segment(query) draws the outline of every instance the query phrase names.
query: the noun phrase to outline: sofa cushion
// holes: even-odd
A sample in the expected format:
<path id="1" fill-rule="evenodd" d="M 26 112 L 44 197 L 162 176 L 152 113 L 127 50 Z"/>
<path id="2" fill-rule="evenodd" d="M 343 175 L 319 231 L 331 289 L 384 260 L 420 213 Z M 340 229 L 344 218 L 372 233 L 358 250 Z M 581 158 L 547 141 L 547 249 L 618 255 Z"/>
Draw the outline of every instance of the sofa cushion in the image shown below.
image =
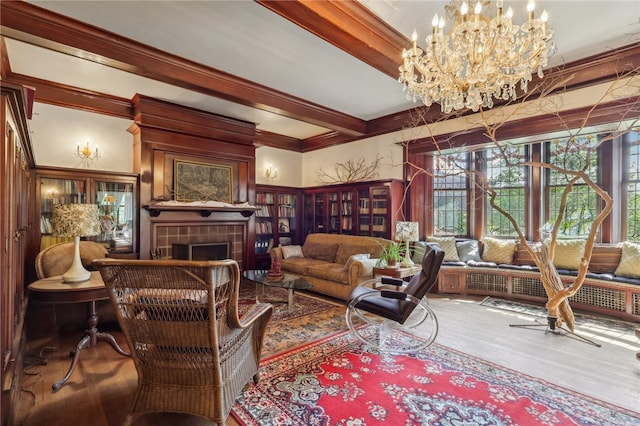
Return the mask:
<path id="1" fill-rule="evenodd" d="M 493 262 L 481 261 L 477 261 L 471 260 L 466 263 L 466 264 L 471 267 L 483 267 L 492 268 L 496 268 L 499 266 L 495 263 Z"/>
<path id="2" fill-rule="evenodd" d="M 575 270 L 579 269 L 581 260 L 584 255 L 584 251 L 586 240 L 582 239 L 572 239 L 570 240 L 557 240 L 553 262 L 556 268 Z M 549 241 L 545 241 L 545 244 L 549 244 Z"/>
<path id="3" fill-rule="evenodd" d="M 325 263 L 321 265 L 309 266 L 307 270 L 307 274 L 313 277 L 319 278 L 344 284 L 348 284 L 348 272 L 344 268 L 344 264 L 332 263 Z"/>
<path id="4" fill-rule="evenodd" d="M 533 272 L 537 272 L 538 268 L 534 265 L 525 265 L 505 264 L 501 264 L 497 266 L 501 269 L 507 269 L 519 271 Z"/>
<path id="5" fill-rule="evenodd" d="M 375 240 L 367 241 L 366 239 L 363 241 L 357 241 L 341 242 L 337 250 L 334 262 L 339 263 L 344 265 L 352 255 L 363 254 L 369 254 L 369 258 L 379 258 L 383 251 L 384 246 Z"/>
<path id="6" fill-rule="evenodd" d="M 482 261 L 480 253 L 479 241 L 475 240 L 468 240 L 456 242 L 456 247 L 459 259 L 463 262 L 468 262 L 469 260 L 478 261 Z"/>
<path id="7" fill-rule="evenodd" d="M 338 248 L 339 244 L 324 244 L 306 241 L 302 248 L 304 257 L 316 259 L 321 260 L 328 262 L 333 263 L 336 257 L 336 252 Z"/>
<path id="8" fill-rule="evenodd" d="M 303 256 L 302 247 L 299 245 L 292 245 L 288 246 L 281 246 L 282 254 L 284 259 L 287 259 L 291 257 L 305 257 Z"/>
<path id="9" fill-rule="evenodd" d="M 488 237 L 486 237 L 482 240 L 484 248 L 482 255 L 483 262 L 492 262 L 498 264 L 508 264 L 512 263 L 513 258 L 516 247 L 516 240 L 504 240 Z"/>
<path id="10" fill-rule="evenodd" d="M 417 265 L 421 265 L 425 254 L 428 243 L 424 241 L 417 241 L 411 243 L 411 247 L 412 251 L 411 256 L 412 261 Z"/>
<path id="11" fill-rule="evenodd" d="M 314 259 L 303 257 L 292 257 L 287 259 L 283 259 L 281 262 L 281 266 L 283 270 L 297 274 L 306 275 L 308 270 L 308 266 L 325 265 L 326 262 L 318 259 Z"/>
<path id="12" fill-rule="evenodd" d="M 460 261 L 456 247 L 456 242 L 454 237 L 427 237 L 427 241 L 432 243 L 436 243 L 445 253 L 443 261 L 451 261 L 453 262 Z"/>
<path id="13" fill-rule="evenodd" d="M 615 271 L 615 275 L 633 278 L 640 278 L 640 244 L 625 242 L 622 245 L 622 250 L 619 264 Z"/>
<path id="14" fill-rule="evenodd" d="M 362 254 L 357 254 L 351 255 L 345 264 L 344 269 L 346 271 L 348 271 L 350 267 L 354 260 L 361 260 L 370 259 L 370 254 L 368 253 L 360 253 Z M 335 263 L 340 263 L 338 262 L 337 262 Z"/>

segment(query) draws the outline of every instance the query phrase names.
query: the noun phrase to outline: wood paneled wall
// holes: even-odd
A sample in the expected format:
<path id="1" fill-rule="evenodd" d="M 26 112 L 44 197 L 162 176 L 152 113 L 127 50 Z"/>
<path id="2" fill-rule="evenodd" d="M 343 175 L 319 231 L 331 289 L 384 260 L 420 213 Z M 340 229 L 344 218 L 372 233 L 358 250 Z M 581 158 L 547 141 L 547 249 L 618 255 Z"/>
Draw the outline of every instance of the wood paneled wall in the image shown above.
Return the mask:
<path id="1" fill-rule="evenodd" d="M 137 94 L 133 100 L 136 120 L 128 130 L 134 135 L 134 171 L 140 175 L 140 204 L 144 206 L 160 201 L 171 200 L 174 182 L 174 161 L 181 160 L 229 166 L 232 171 L 234 203 L 255 202 L 255 149 L 254 145 L 255 128 L 253 124 L 157 100 Z M 246 222 L 243 245 L 252 249 L 243 250 L 243 265 L 252 265 L 254 241 L 253 218 L 246 218 L 237 212 L 214 212 L 210 217 L 202 217 L 195 211 L 165 212 L 154 218 L 144 208 L 140 215 L 140 258 L 149 258 L 154 246 L 153 225 L 160 222 L 177 224 L 181 223 Z"/>

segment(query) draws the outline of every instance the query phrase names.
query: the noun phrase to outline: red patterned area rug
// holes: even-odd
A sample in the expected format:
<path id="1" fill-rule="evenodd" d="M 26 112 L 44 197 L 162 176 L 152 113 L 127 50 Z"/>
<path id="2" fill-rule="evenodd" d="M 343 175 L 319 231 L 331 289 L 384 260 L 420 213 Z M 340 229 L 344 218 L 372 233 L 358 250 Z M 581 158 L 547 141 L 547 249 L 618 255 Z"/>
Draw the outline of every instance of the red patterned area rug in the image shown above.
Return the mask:
<path id="1" fill-rule="evenodd" d="M 640 413 L 632 412 L 456 351 L 434 343 L 422 353 L 415 355 L 384 355 L 368 348 L 345 331 L 272 357 L 263 361 L 259 385 L 246 388 L 233 407 L 232 416 L 242 425 L 532 425 L 640 425 Z"/>

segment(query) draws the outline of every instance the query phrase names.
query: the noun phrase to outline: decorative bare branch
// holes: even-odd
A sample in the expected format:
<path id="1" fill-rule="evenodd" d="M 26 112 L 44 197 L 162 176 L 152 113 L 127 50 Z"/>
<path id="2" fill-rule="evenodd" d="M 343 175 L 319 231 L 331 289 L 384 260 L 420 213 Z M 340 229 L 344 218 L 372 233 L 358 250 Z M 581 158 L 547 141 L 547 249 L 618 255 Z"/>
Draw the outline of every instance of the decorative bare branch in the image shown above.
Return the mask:
<path id="1" fill-rule="evenodd" d="M 352 159 L 347 160 L 345 163 L 335 163 L 332 175 L 320 168 L 316 173 L 320 181 L 325 184 L 349 183 L 360 182 L 374 179 L 380 175 L 378 170 L 380 162 L 383 158 L 379 153 L 371 163 L 367 164 L 365 159 L 362 157 L 356 161 Z"/>
<path id="2" fill-rule="evenodd" d="M 407 128 L 416 135 L 418 128 L 427 133 L 426 142 L 424 136 L 419 142 L 423 144 L 432 143 L 434 153 L 441 153 L 445 150 L 464 153 L 469 148 L 453 144 L 452 140 L 472 130 L 480 129 L 502 158 L 506 167 L 527 166 L 536 169 L 548 169 L 567 176 L 567 181 L 561 195 L 558 216 L 551 220 L 552 225 L 548 240 L 535 245 L 528 241 L 515 218 L 497 203 L 498 194 L 486 177 L 464 167 L 459 166 L 459 172 L 467 174 L 469 181 L 486 194 L 491 206 L 508 220 L 522 245 L 529 253 L 540 270 L 542 283 L 548 298 L 547 309 L 549 316 L 557 317 L 560 327 L 564 322 L 571 331 L 574 326 L 574 317 L 568 299 L 578 292 L 584 282 L 599 228 L 612 209 L 613 201 L 609 194 L 590 178 L 588 170 L 591 155 L 600 146 L 638 128 L 640 120 L 640 96 L 629 97 L 628 93 L 640 93 L 640 69 L 632 69 L 622 74 L 603 91 L 599 98 L 585 115 L 577 129 L 565 121 L 561 113 L 563 100 L 561 96 L 554 96 L 562 93 L 573 76 L 558 80 L 544 80 L 533 90 L 517 101 L 510 102 L 497 110 L 481 110 L 466 122 L 468 128 L 447 137 L 436 136 L 440 125 L 452 116 L 446 116 L 434 122 L 426 122 L 424 109 L 415 114 Z M 566 152 L 583 153 L 585 160 L 582 167 L 576 169 L 567 164 L 553 164 L 540 161 L 528 161 L 517 158 L 510 148 L 510 144 L 499 139 L 498 130 L 508 122 L 518 117 L 542 114 L 554 115 L 560 124 L 559 130 L 566 132 L 568 141 Z M 578 275 L 565 285 L 552 262 L 567 201 L 577 182 L 587 185 L 602 200 L 602 208 L 588 229 L 583 257 L 580 262 Z M 596 141 L 588 139 L 590 143 L 578 144 L 577 136 L 583 135 L 596 113 L 598 107 L 613 100 L 619 99 L 625 103 L 625 111 L 616 130 Z M 410 177 L 408 188 L 421 174 L 434 175 L 433 171 L 407 161 L 404 166 Z M 404 144 L 405 150 L 409 149 L 411 141 Z M 466 118 L 454 117 L 460 122 Z"/>

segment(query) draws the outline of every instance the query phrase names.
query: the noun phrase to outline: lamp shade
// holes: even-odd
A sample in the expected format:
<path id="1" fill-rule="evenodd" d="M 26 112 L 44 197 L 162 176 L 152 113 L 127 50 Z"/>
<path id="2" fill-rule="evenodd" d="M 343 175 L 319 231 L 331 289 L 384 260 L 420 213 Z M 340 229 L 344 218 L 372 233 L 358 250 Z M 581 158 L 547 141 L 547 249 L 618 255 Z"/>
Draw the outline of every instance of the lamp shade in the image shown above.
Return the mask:
<path id="1" fill-rule="evenodd" d="M 69 204 L 63 205 L 59 204 L 54 206 L 53 215 L 53 235 L 64 237 L 89 236 L 99 235 L 101 231 L 99 219 L 98 208 L 97 204 Z"/>
<path id="2" fill-rule="evenodd" d="M 396 224 L 396 239 L 399 241 L 419 241 L 419 226 L 418 222 L 398 221 Z"/>
<path id="3" fill-rule="evenodd" d="M 68 283 L 76 283 L 86 281 L 90 279 L 90 272 L 86 270 L 82 264 L 80 256 L 80 237 L 98 235 L 101 231 L 98 213 L 98 206 L 94 204 L 70 204 L 66 205 L 55 205 L 53 212 L 53 234 L 59 236 L 74 238 L 74 256 L 71 267 L 62 277 L 63 282 Z"/>

